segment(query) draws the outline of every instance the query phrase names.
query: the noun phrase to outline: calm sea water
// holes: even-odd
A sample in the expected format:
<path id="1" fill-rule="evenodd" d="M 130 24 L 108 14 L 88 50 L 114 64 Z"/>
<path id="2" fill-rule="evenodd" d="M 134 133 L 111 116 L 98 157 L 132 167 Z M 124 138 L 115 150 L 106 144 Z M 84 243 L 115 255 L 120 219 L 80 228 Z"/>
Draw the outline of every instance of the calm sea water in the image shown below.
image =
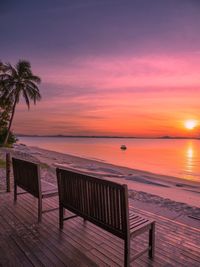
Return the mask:
<path id="1" fill-rule="evenodd" d="M 80 156 L 86 158 L 102 161 L 120 166 L 124 166 L 136 169 L 144 170 L 160 174 L 169 175 L 200 182 L 200 140 L 189 140 L 147 139 L 122 139 L 100 138 L 88 138 L 46 137 L 19 137 L 19 143 L 23 143 L 30 146 L 36 146 L 47 149 L 73 155 Z M 121 150 L 120 147 L 123 143 L 127 146 L 127 150 Z"/>

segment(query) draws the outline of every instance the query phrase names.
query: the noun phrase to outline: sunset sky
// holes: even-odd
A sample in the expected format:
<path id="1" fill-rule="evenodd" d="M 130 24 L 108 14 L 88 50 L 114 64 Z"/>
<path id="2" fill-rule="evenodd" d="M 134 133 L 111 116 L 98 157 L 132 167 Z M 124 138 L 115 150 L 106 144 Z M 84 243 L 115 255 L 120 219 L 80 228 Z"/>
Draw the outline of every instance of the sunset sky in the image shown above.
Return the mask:
<path id="1" fill-rule="evenodd" d="M 20 59 L 26 59 L 31 62 L 33 71 L 42 78 L 41 90 L 42 101 L 28 111 L 23 101 L 17 108 L 13 129 L 16 133 L 31 134 L 101 135 L 146 136 L 156 137 L 165 135 L 178 136 L 200 136 L 200 0 L 65 0 L 2 0 L 0 8 L 0 30 L 1 34 L 0 49 L 0 59 L 4 62 L 10 62 L 14 64 Z M 197 126 L 192 130 L 185 129 L 185 121 L 190 119 L 196 120 Z"/>

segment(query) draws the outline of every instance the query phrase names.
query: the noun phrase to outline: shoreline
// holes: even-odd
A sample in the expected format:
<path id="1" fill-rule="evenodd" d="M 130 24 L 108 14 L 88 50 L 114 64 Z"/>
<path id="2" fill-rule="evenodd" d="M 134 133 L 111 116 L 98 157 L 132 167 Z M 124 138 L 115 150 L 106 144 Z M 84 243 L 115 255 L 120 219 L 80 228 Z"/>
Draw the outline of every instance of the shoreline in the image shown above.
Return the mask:
<path id="1" fill-rule="evenodd" d="M 56 151 L 38 147 L 34 146 L 20 145 L 16 145 L 16 148 L 21 147 L 25 147 L 29 148 L 32 154 L 35 155 L 40 151 L 41 153 L 45 152 L 49 154 L 56 154 L 66 158 L 71 158 L 86 162 L 93 162 L 99 165 L 106 165 L 112 168 L 115 168 L 132 171 L 132 172 L 136 172 L 142 175 L 148 176 L 148 178 L 151 178 L 159 180 L 165 182 L 170 182 L 174 184 L 178 183 L 179 184 L 183 184 L 191 186 L 196 186 L 200 188 L 200 182 L 194 181 L 195 180 L 190 180 L 174 176 L 167 175 L 156 173 L 151 172 L 146 170 L 132 168 L 124 166 L 118 165 L 116 165 L 112 163 L 106 162 L 102 160 L 94 158 L 89 158 L 83 157 L 76 155 L 69 154 Z M 35 151 L 32 153 L 33 149 Z"/>
<path id="2" fill-rule="evenodd" d="M 0 149 L 5 152 L 8 151 L 14 156 L 39 163 L 41 167 L 42 178 L 51 183 L 57 183 L 56 178 L 55 169 L 57 165 L 67 168 L 73 169 L 94 176 L 110 180 L 119 183 L 128 185 L 130 199 L 136 207 L 160 214 L 172 219 L 180 220 L 196 227 L 200 227 L 200 183 L 174 177 L 156 174 L 149 172 L 140 170 L 132 169 L 103 162 L 62 153 L 48 150 L 42 148 L 23 145 L 15 145 L 15 147 L 11 149 Z"/>
<path id="3" fill-rule="evenodd" d="M 180 185 L 196 186 L 200 188 L 200 182 L 179 177 L 170 175 L 166 175 L 159 173 L 155 173 L 150 171 L 139 169 L 132 168 L 120 165 L 116 165 L 97 158 L 89 158 L 76 155 L 69 154 L 44 148 L 42 148 L 35 146 L 31 146 L 23 144 L 16 144 L 14 149 L 19 147 L 22 151 L 24 147 L 29 148 L 32 150 L 38 150 L 34 152 L 37 154 L 38 151 L 41 150 L 41 153 L 45 151 L 46 153 L 63 155 L 62 156 L 64 157 L 77 159 L 85 162 L 86 161 L 93 162 L 99 165 L 100 164 L 107 165 L 114 168 L 117 168 L 125 170 L 129 170 L 133 172 L 137 172 L 137 173 L 142 175 L 143 176 L 145 175 L 146 177 L 156 179 L 160 181 L 166 182 L 170 182 L 175 185 L 176 184 Z M 33 154 L 35 153 L 30 152 Z"/>

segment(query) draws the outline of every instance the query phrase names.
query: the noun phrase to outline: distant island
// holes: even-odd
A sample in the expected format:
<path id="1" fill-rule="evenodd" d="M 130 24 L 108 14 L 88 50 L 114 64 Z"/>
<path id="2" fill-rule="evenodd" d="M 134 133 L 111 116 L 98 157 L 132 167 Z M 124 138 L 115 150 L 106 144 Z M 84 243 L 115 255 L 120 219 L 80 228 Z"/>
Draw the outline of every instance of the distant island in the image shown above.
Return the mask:
<path id="1" fill-rule="evenodd" d="M 67 138 L 65 137 L 70 138 L 111 138 L 130 139 L 191 139 L 200 140 L 200 137 L 182 137 L 180 136 L 176 137 L 170 136 L 146 137 L 127 136 L 105 136 L 85 135 L 59 135 L 32 135 L 20 134 L 16 134 L 17 137 L 46 137 Z"/>

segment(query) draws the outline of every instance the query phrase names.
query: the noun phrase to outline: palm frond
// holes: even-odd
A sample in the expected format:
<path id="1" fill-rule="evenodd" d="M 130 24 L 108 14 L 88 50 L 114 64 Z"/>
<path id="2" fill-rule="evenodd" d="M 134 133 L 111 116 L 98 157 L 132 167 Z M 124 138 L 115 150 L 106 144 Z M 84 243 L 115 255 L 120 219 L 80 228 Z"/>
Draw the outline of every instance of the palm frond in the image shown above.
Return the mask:
<path id="1" fill-rule="evenodd" d="M 4 64 L 1 60 L 0 62 L 0 73 L 3 72 L 1 73 L 5 73 L 5 72 L 7 68 L 7 64 Z"/>
<path id="2" fill-rule="evenodd" d="M 31 100 L 33 100 L 34 104 L 36 104 L 36 102 L 41 100 L 41 95 L 38 88 L 36 89 L 28 85 L 27 86 L 27 93 Z"/>
<path id="3" fill-rule="evenodd" d="M 25 61 L 19 61 L 16 65 L 15 67 L 17 72 L 18 79 L 20 80 L 25 79 L 28 74 L 29 76 L 31 72 L 30 67 L 30 63 Z"/>
<path id="4" fill-rule="evenodd" d="M 27 94 L 26 90 L 23 90 L 23 95 L 28 108 L 29 110 L 30 108 L 30 103 L 29 98 Z"/>
<path id="5" fill-rule="evenodd" d="M 27 76 L 26 79 L 35 83 L 40 84 L 41 82 L 41 78 L 35 75 L 29 75 L 31 76 Z"/>
<path id="6" fill-rule="evenodd" d="M 36 83 L 30 80 L 26 80 L 25 82 L 26 84 L 34 89 L 39 91 L 38 86 L 35 84 Z"/>

